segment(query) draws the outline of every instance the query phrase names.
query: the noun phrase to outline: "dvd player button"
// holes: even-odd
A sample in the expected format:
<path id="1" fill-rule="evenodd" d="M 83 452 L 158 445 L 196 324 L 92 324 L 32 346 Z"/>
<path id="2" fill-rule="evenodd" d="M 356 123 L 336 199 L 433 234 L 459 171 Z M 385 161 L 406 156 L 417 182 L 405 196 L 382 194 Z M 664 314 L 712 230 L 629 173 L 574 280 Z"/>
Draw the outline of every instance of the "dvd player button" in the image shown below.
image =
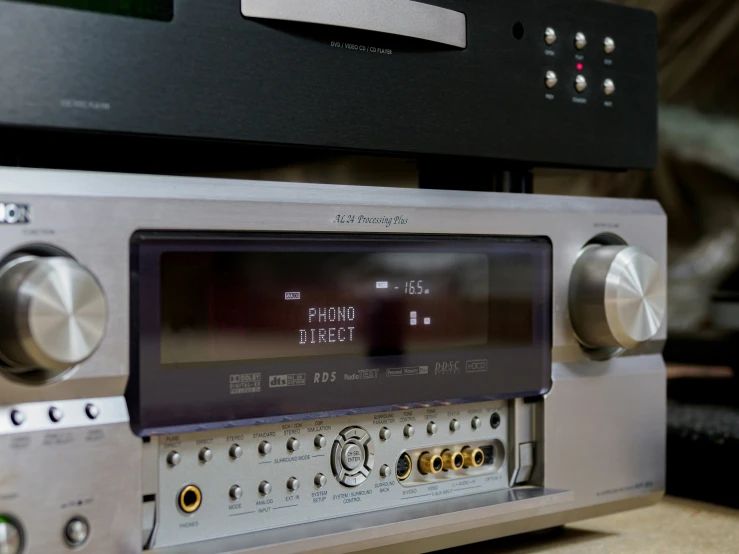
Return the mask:
<path id="1" fill-rule="evenodd" d="M 100 414 L 100 409 L 95 405 L 91 403 L 88 403 L 85 408 L 85 412 L 88 418 L 92 420 L 96 419 Z"/>
<path id="2" fill-rule="evenodd" d="M 406 438 L 410 438 L 411 437 L 415 434 L 415 430 L 413 426 L 409 424 L 407 424 L 404 428 L 404 434 Z"/>
<path id="3" fill-rule="evenodd" d="M 349 442 L 343 447 L 341 455 L 341 461 L 342 465 L 347 472 L 351 472 L 365 463 L 365 449 L 358 444 L 353 442 Z"/>
<path id="4" fill-rule="evenodd" d="M 315 475 L 314 479 L 314 483 L 316 487 L 320 488 L 326 485 L 328 481 L 325 475 L 321 473 L 319 473 Z"/>
<path id="5" fill-rule="evenodd" d="M 436 423 L 432 421 L 428 423 L 427 428 L 427 433 L 430 435 L 436 434 L 437 430 L 438 432 L 438 427 Z"/>
<path id="6" fill-rule="evenodd" d="M 379 472 L 381 477 L 384 478 L 390 477 L 392 475 L 392 471 L 390 467 L 385 464 L 380 467 Z"/>
<path id="7" fill-rule="evenodd" d="M 604 50 L 606 54 L 610 54 L 614 51 L 615 51 L 616 46 L 615 45 L 615 41 L 610 37 L 606 37 L 603 42 L 604 46 Z"/>
<path id="8" fill-rule="evenodd" d="M 545 30 L 544 34 L 544 38 L 547 45 L 553 45 L 557 40 L 557 35 L 555 30 L 551 27 L 547 27 Z"/>
<path id="9" fill-rule="evenodd" d="M 56 407 L 51 407 L 49 410 L 49 417 L 51 421 L 55 423 L 60 422 L 64 415 L 63 411 L 60 408 Z"/>
<path id="10" fill-rule="evenodd" d="M 21 411 L 17 410 L 12 410 L 10 416 L 13 425 L 18 426 L 22 425 L 25 421 L 25 417 L 23 413 Z"/>
<path id="11" fill-rule="evenodd" d="M 297 438 L 291 437 L 287 442 L 287 449 L 292 452 L 297 451 L 300 446 L 300 442 Z"/>
<path id="12" fill-rule="evenodd" d="M 241 487 L 237 485 L 233 485 L 230 489 L 229 491 L 229 495 L 232 500 L 238 500 L 242 497 L 243 491 Z"/>
<path id="13" fill-rule="evenodd" d="M 293 491 L 295 491 L 299 489 L 300 484 L 299 480 L 295 477 L 290 477 L 287 482 L 287 486 L 288 490 Z"/>
<path id="14" fill-rule="evenodd" d="M 314 446 L 319 449 L 320 449 L 324 448 L 327 444 L 327 439 L 321 434 L 320 434 L 315 437 L 314 442 Z"/>
<path id="15" fill-rule="evenodd" d="M 482 424 L 480 417 L 474 416 L 471 422 L 472 430 L 476 430 L 480 428 Z"/>
<path id="16" fill-rule="evenodd" d="M 581 32 L 577 32 L 575 36 L 575 45 L 578 50 L 580 50 L 584 49 L 587 44 L 587 40 L 585 34 Z"/>
<path id="17" fill-rule="evenodd" d="M 346 429 L 345 429 L 340 433 L 342 437 L 346 440 L 352 439 L 356 439 L 363 442 L 368 435 L 362 428 L 358 427 L 351 427 Z"/>
<path id="18" fill-rule="evenodd" d="M 89 535 L 89 523 L 83 518 L 78 516 L 69 520 L 64 529 L 64 536 L 65 540 L 70 547 L 75 548 L 79 547 L 85 543 Z"/>
<path id="19" fill-rule="evenodd" d="M 383 427 L 379 432 L 379 436 L 382 441 L 390 440 L 391 436 L 391 432 L 387 427 Z"/>
<path id="20" fill-rule="evenodd" d="M 271 444 L 267 441 L 261 441 L 259 445 L 258 446 L 258 452 L 262 455 L 266 455 L 270 453 L 272 449 L 272 448 Z"/>
<path id="21" fill-rule="evenodd" d="M 0 515 L 0 553 L 15 554 L 20 554 L 23 540 L 20 528 L 12 521 L 10 519 Z"/>
<path id="22" fill-rule="evenodd" d="M 449 425 L 450 431 L 455 432 L 460 430 L 461 426 L 460 422 L 456 419 L 452 419 Z"/>
<path id="23" fill-rule="evenodd" d="M 587 82 L 586 78 L 582 75 L 577 75 L 575 79 L 575 85 L 574 85 L 577 92 L 583 92 L 587 87 Z"/>
<path id="24" fill-rule="evenodd" d="M 550 70 L 546 72 L 545 77 L 545 83 L 546 87 L 551 89 L 552 88 L 557 85 L 558 81 L 558 79 L 557 74 L 553 71 Z"/>

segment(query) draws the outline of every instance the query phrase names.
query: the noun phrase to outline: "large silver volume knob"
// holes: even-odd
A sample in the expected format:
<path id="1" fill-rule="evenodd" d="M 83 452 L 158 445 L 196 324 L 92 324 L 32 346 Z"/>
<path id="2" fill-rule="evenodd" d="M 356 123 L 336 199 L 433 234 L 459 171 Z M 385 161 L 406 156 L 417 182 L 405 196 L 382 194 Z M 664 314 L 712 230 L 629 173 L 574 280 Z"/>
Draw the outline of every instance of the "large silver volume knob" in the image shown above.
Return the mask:
<path id="1" fill-rule="evenodd" d="M 72 367 L 85 360 L 93 354 L 103 339 L 107 315 L 106 299 L 100 285 L 92 274 L 72 259 L 64 257 L 38 257 L 29 255 L 13 259 L 0 269 L 0 359 L 14 372 L 36 369 L 41 369 L 59 372 Z"/>
<path id="2" fill-rule="evenodd" d="M 650 256 L 638 247 L 618 245 L 610 246 L 593 246 L 586 247 L 579 257 L 572 271 L 569 290 L 569 309 L 572 326 L 579 341 L 587 348 L 633 348 L 651 339 L 658 331 L 664 320 L 666 308 L 666 286 L 664 276 L 657 262 Z"/>

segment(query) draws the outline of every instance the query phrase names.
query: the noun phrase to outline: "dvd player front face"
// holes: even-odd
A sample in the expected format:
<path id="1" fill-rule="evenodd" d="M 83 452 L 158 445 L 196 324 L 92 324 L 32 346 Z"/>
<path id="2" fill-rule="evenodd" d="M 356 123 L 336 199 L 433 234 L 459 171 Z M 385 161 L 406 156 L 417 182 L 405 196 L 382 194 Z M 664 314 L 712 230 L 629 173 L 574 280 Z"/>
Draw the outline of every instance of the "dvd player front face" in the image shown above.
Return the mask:
<path id="1" fill-rule="evenodd" d="M 654 502 L 664 487 L 664 367 L 660 354 L 664 336 L 665 217 L 655 202 L 303 185 L 6 169 L 0 171 L 0 199 L 6 221 L 0 227 L 0 307 L 8 316 L 0 324 L 0 441 L 0 522 L 7 552 L 195 552 L 347 552 L 405 543 L 408 550 L 421 551 L 539 528 Z"/>

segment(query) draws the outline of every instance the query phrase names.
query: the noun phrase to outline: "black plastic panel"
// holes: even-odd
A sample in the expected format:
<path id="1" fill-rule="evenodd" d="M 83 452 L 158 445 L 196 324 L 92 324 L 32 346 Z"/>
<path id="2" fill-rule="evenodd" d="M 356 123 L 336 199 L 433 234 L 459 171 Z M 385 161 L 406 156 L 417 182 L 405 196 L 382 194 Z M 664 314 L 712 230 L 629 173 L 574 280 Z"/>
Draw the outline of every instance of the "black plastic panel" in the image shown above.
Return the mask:
<path id="1" fill-rule="evenodd" d="M 173 20 L 162 22 L 0 0 L 0 83 L 0 124 L 196 138 L 418 156 L 433 155 L 474 157 L 533 165 L 615 169 L 652 167 L 656 162 L 657 40 L 656 20 L 653 13 L 590 0 L 435 0 L 428 2 L 466 13 L 468 46 L 464 50 L 407 38 L 321 26 L 244 19 L 238 0 L 176 1 Z M 573 90 L 579 62 L 590 86 L 582 94 Z M 560 40 L 548 48 L 542 37 L 547 25 L 556 29 Z M 543 84 L 547 69 L 557 72 L 560 83 L 550 91 Z M 617 92 L 608 100 L 600 88 L 605 77 L 614 80 Z M 583 51 L 575 51 L 574 34 L 582 30 L 590 42 Z M 601 42 L 608 35 L 616 41 L 616 51 L 606 56 Z M 367 50 L 355 50 L 352 45 L 368 46 Z"/>

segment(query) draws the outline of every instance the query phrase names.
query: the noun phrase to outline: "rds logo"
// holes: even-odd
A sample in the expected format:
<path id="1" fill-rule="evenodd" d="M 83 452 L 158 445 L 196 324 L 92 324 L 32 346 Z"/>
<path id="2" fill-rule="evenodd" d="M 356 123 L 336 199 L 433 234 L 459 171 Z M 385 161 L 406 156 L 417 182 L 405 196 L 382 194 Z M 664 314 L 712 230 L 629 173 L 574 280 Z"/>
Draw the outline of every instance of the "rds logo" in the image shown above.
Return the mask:
<path id="1" fill-rule="evenodd" d="M 333 382 L 336 380 L 336 371 L 332 372 L 318 372 L 314 374 L 314 384 L 318 384 L 322 383 Z"/>

